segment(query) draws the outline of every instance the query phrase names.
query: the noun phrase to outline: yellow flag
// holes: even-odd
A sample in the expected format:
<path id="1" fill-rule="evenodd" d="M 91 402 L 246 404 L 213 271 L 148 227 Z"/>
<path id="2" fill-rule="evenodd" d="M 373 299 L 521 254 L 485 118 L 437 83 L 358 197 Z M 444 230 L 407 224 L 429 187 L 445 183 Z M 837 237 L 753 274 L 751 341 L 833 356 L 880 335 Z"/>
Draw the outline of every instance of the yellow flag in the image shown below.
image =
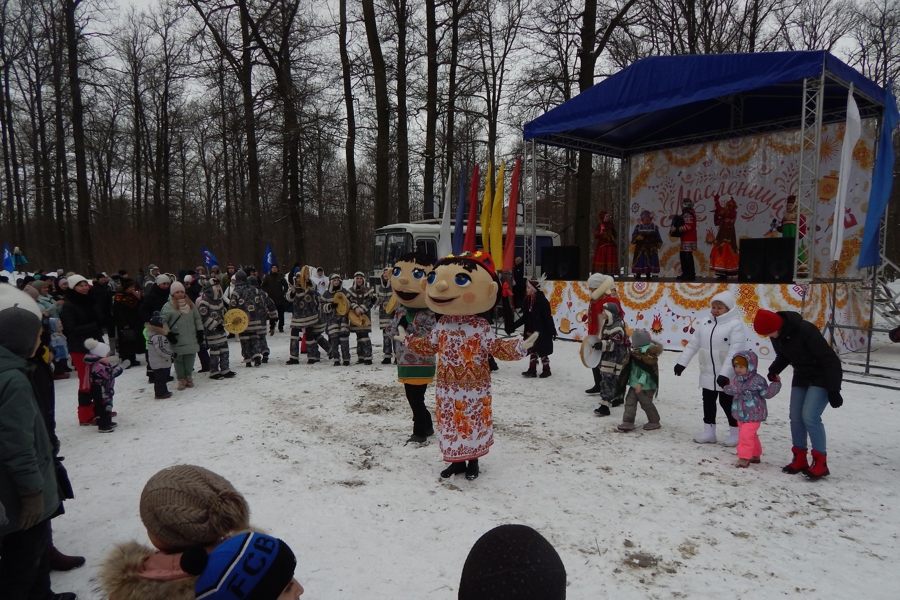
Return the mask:
<path id="1" fill-rule="evenodd" d="M 492 256 L 495 265 L 503 265 L 503 216 L 504 194 L 504 178 L 505 162 L 502 162 L 498 171 L 497 184 L 493 201 L 493 208 L 490 223 L 490 237 L 491 247 L 489 251 Z"/>
<path id="2" fill-rule="evenodd" d="M 491 187 L 492 175 L 492 164 L 489 160 L 486 176 L 486 180 L 484 196 L 482 206 L 481 219 L 482 241 L 482 246 L 485 251 L 490 252 L 490 226 L 492 206 L 492 191 Z"/>

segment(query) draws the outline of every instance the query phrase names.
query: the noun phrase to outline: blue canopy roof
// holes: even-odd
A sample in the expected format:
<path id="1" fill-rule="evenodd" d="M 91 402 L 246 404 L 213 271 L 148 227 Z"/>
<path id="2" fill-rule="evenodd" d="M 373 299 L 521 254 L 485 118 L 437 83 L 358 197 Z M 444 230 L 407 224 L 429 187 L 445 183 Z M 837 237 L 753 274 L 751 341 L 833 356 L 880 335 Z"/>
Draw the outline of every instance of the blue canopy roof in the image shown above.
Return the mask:
<path id="1" fill-rule="evenodd" d="M 642 59 L 525 125 L 523 138 L 545 144 L 615 156 L 623 156 L 651 150 L 765 132 L 800 128 L 804 79 L 825 74 L 823 123 L 844 120 L 848 87 L 852 82 L 862 118 L 876 116 L 882 112 L 885 93 L 880 87 L 824 50 L 799 52 L 658 56 Z"/>

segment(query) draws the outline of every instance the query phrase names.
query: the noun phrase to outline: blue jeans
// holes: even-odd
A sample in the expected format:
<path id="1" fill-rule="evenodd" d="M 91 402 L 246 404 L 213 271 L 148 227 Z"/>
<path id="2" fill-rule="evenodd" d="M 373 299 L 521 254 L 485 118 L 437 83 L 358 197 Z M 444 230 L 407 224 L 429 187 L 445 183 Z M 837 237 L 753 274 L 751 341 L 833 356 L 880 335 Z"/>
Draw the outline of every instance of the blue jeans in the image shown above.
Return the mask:
<path id="1" fill-rule="evenodd" d="M 807 435 L 813 449 L 826 455 L 826 435 L 821 416 L 828 404 L 828 391 L 822 387 L 810 386 L 808 387 L 792 387 L 791 392 L 789 413 L 792 442 L 794 446 L 800 449 L 807 449 Z"/>

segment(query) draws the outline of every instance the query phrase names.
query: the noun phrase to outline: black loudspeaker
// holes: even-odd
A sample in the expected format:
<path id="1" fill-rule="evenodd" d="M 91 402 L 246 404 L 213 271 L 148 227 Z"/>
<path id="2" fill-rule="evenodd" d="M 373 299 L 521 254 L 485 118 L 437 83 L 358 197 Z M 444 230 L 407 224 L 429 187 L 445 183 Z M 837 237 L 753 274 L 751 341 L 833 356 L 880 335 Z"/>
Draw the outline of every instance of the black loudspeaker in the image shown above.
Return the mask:
<path id="1" fill-rule="evenodd" d="M 758 283 L 787 283 L 792 281 L 794 264 L 796 260 L 795 238 L 756 238 L 740 240 L 739 268 L 738 277 L 739 282 Z"/>
<path id="2" fill-rule="evenodd" d="M 580 248 L 577 246 L 545 246 L 541 248 L 540 261 L 541 271 L 550 280 L 581 280 L 580 267 Z"/>

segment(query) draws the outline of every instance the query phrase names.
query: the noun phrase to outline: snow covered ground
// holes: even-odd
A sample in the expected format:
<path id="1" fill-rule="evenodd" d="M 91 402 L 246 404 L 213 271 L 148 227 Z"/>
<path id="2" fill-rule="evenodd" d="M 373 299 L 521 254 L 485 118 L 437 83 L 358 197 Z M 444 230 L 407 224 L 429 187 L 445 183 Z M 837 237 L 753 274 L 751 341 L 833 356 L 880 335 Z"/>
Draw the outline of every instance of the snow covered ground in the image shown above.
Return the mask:
<path id="1" fill-rule="evenodd" d="M 558 549 L 568 573 L 568 598 L 894 598 L 900 597 L 893 570 L 900 560 L 900 409 L 897 391 L 845 383 L 843 408 L 825 410 L 831 476 L 816 483 L 780 472 L 789 459 L 788 389 L 769 402 L 770 418 L 760 431 L 764 452 L 761 464 L 736 470 L 734 449 L 691 441 L 703 426 L 696 360 L 679 379 L 671 373 L 678 354 L 666 351 L 661 360 L 660 431 L 617 433 L 622 408 L 606 419 L 594 417 L 595 400 L 582 392 L 592 381 L 578 357 L 578 344 L 557 342 L 550 379 L 523 379 L 524 361 L 503 364 L 494 377 L 495 446 L 481 461 L 482 477 L 471 483 L 461 476 L 442 481 L 437 474 L 444 467 L 436 443 L 405 445 L 412 419 L 393 366 L 287 366 L 288 334 L 271 337 L 272 363 L 250 370 L 240 363 L 238 343 L 230 343 L 236 379 L 215 382 L 197 375 L 197 387 L 156 402 L 141 367 L 128 370 L 117 382 L 118 431 L 106 435 L 76 424 L 76 380 L 57 382 L 58 433 L 76 494 L 54 525 L 56 546 L 65 552 L 87 555 L 87 566 L 69 573 L 53 573 L 54 590 L 76 592 L 81 599 L 96 598 L 96 565 L 114 542 L 132 539 L 147 542 L 137 509 L 143 483 L 160 468 L 184 462 L 205 466 L 227 477 L 249 500 L 254 524 L 286 540 L 298 555 L 297 577 L 312 600 L 429 598 L 455 599 L 466 553 L 479 536 L 496 525 L 513 522 L 534 526 Z M 900 347 L 879 338 L 873 357 L 877 364 L 900 367 Z M 719 414 L 720 440 L 728 433 L 725 418 Z M 864 362 L 864 353 L 843 357 L 849 363 Z"/>

